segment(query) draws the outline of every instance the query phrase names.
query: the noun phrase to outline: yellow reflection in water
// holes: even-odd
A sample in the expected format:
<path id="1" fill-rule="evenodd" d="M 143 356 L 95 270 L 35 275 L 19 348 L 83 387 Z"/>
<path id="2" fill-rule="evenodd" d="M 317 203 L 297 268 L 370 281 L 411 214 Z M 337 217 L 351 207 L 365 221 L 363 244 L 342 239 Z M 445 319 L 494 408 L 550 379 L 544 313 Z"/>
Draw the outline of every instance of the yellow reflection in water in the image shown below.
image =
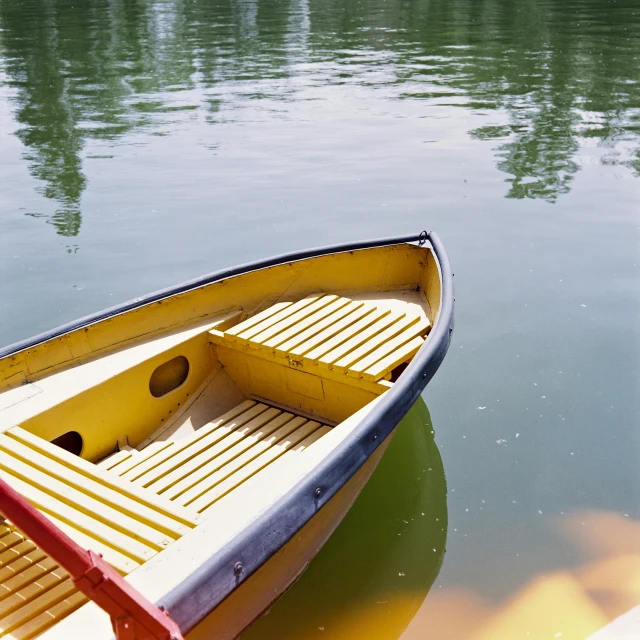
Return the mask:
<path id="1" fill-rule="evenodd" d="M 443 560 L 447 526 L 446 487 L 442 463 L 434 441 L 428 410 L 421 400 L 405 419 L 382 462 L 347 517 L 298 582 L 243 636 L 242 640 L 305 640 L 309 638 L 392 640 L 530 640 L 546 639 L 583 640 L 640 602 L 640 521 L 613 512 L 584 510 L 549 519 L 549 526 L 564 536 L 585 558 L 576 566 L 531 576 L 512 596 L 500 603 L 490 602 L 479 593 L 463 587 L 447 587 L 428 593 Z"/>
<path id="2" fill-rule="evenodd" d="M 584 510 L 553 519 L 550 524 L 569 539 L 585 555 L 585 562 L 573 568 L 534 576 L 513 596 L 497 606 L 486 601 L 478 594 L 466 589 L 451 588 L 439 590 L 428 597 L 401 638 L 405 640 L 431 639 L 480 640 L 501 640 L 561 638 L 565 640 L 582 640 L 603 627 L 608 622 L 640 603 L 640 522 L 613 512 Z"/>
<path id="3" fill-rule="evenodd" d="M 439 571 L 444 553 L 447 525 L 446 486 L 442 462 L 434 440 L 430 416 L 424 401 L 420 399 L 404 419 L 381 462 L 345 519 L 297 583 L 243 636 L 243 640 L 291 640 L 301 638 L 351 639 L 356 638 L 397 639 L 415 615 Z"/>

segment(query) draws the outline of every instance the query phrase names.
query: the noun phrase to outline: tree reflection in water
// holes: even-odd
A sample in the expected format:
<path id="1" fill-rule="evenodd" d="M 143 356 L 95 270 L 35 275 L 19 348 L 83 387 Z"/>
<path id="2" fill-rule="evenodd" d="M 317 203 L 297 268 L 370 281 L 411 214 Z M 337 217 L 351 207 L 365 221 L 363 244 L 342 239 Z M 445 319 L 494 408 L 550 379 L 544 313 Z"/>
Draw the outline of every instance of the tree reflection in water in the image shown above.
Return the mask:
<path id="1" fill-rule="evenodd" d="M 276 98 L 292 120 L 305 116 L 296 112 L 296 101 L 310 99 L 306 91 L 316 83 L 333 88 L 337 98 L 353 84 L 370 89 L 371 100 L 406 99 L 471 111 L 493 121 L 469 131 L 474 139 L 495 141 L 496 166 L 507 175 L 506 197 L 555 200 L 568 192 L 580 165 L 579 148 L 596 145 L 603 147 L 602 162 L 625 165 L 639 175 L 640 85 L 637 78 L 640 38 L 640 15 L 631 0 L 603 3 L 596 0 L 519 0 L 420 0 L 408 4 L 402 0 L 331 0 L 320 4 L 299 0 L 277 2 L 228 0 L 217 4 L 201 0 L 85 0 L 24 0 L 0 4 L 0 60 L 14 94 L 15 117 L 30 172 L 43 184 L 42 193 L 58 207 L 54 215 L 44 214 L 62 236 L 77 236 L 81 225 L 82 195 L 87 186 L 82 156 L 88 140 L 129 141 L 133 132 L 164 136 L 178 131 L 178 124 L 194 127 L 220 124 L 219 111 L 225 106 L 225 122 L 234 121 L 234 112 Z M 298 83 L 281 82 L 294 77 Z"/>

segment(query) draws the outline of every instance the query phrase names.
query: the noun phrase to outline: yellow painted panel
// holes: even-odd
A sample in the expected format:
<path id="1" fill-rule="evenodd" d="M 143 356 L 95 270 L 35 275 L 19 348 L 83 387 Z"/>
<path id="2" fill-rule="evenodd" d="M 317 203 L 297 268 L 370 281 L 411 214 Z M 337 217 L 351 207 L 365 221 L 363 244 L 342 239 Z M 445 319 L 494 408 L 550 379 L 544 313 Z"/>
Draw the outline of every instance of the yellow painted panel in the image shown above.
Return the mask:
<path id="1" fill-rule="evenodd" d="M 88 340 L 86 330 L 84 331 L 77 331 L 66 335 L 65 338 L 68 346 L 72 354 L 73 358 L 80 358 L 87 355 L 91 352 L 91 347 Z"/>
<path id="2" fill-rule="evenodd" d="M 252 423 L 257 427 L 262 425 L 273 416 L 273 411 L 263 404 L 257 404 L 236 418 L 220 426 L 204 438 L 200 438 L 194 442 L 187 441 L 186 445 L 179 453 L 140 477 L 135 481 L 147 488 L 158 480 L 187 462 L 203 451 L 224 439 L 231 433 L 245 424 Z M 263 416 L 268 411 L 272 412 L 263 419 Z"/>
<path id="3" fill-rule="evenodd" d="M 391 354 L 402 346 L 416 336 L 420 336 L 429 329 L 430 324 L 427 319 L 423 319 L 412 325 L 406 330 L 389 340 L 384 342 L 384 344 L 368 355 L 350 366 L 348 374 L 354 376 L 361 376 L 362 372 L 372 367 L 375 363 Z"/>
<path id="4" fill-rule="evenodd" d="M 0 450 L 0 468 L 4 469 L 40 491 L 65 504 L 73 510 L 89 516 L 158 551 L 166 547 L 172 539 L 153 527 L 144 524 L 138 520 L 119 511 L 111 505 L 96 499 L 62 482 L 32 466 Z M 0 435 L 0 445 L 2 439 Z"/>
<path id="5" fill-rule="evenodd" d="M 199 468 L 180 482 L 171 487 L 167 494 L 169 498 L 174 499 L 199 483 L 252 447 L 257 443 L 266 438 L 286 424 L 293 430 L 306 420 L 302 418 L 295 418 L 291 413 L 284 413 L 247 437 L 244 438 L 234 446 L 209 461 L 204 460 Z"/>
<path id="6" fill-rule="evenodd" d="M 383 377 L 392 371 L 395 367 L 413 357 L 421 347 L 424 342 L 422 338 L 418 336 L 393 353 L 379 361 L 369 369 L 364 372 L 363 376 L 367 379 L 374 381 Z"/>
<path id="7" fill-rule="evenodd" d="M 414 332 L 405 340 L 400 343 L 401 344 L 415 335 L 418 335 L 422 329 L 414 331 L 414 327 L 420 318 L 417 316 L 405 316 L 383 331 L 373 336 L 369 337 L 366 342 L 356 349 L 350 352 L 331 365 L 333 369 L 339 371 L 345 371 L 350 368 L 354 363 L 358 363 L 369 354 L 378 348 L 382 349 L 393 340 L 409 326 Z M 387 353 L 383 353 L 370 363 L 373 364 Z"/>
<path id="8" fill-rule="evenodd" d="M 235 431 L 226 436 L 214 446 L 194 451 L 190 459 L 176 468 L 172 472 L 162 476 L 148 486 L 153 491 L 161 493 L 189 474 L 197 469 L 218 453 L 223 452 L 233 447 L 235 443 L 277 418 L 282 413 L 280 409 L 269 408 L 258 416 Z M 187 448 L 184 453 L 191 452 L 193 448 Z"/>
<path id="9" fill-rule="evenodd" d="M 324 330 L 290 350 L 291 356 L 301 356 L 329 340 L 342 331 L 352 326 L 357 322 L 373 313 L 375 309 L 372 307 L 363 305 L 356 309 L 336 322 L 332 323 Z"/>
<path id="10" fill-rule="evenodd" d="M 405 313 L 399 313 L 391 312 L 373 324 L 359 331 L 352 337 L 321 357 L 318 361 L 320 367 L 327 368 L 334 362 L 343 357 L 383 331 L 391 325 L 404 318 Z"/>
<path id="11" fill-rule="evenodd" d="M 381 319 L 390 314 L 390 310 L 377 308 L 357 322 L 340 331 L 339 333 L 329 340 L 321 344 L 314 349 L 304 355 L 304 362 L 317 363 L 320 358 L 329 352 L 333 350 L 354 336 L 357 336 L 368 327 L 376 323 Z"/>
<path id="12" fill-rule="evenodd" d="M 331 327 L 340 320 L 363 306 L 362 302 L 351 301 L 347 298 L 341 298 L 313 316 L 315 316 L 333 307 L 336 307 L 329 315 L 317 321 L 314 319 L 312 325 L 278 345 L 275 350 L 278 355 L 284 356 L 292 349 L 312 338 L 329 327 Z M 337 307 L 346 300 L 347 304 Z"/>
<path id="13" fill-rule="evenodd" d="M 235 458 L 219 470 L 179 497 L 178 501 L 183 505 L 191 502 L 237 471 L 249 466 L 252 460 L 271 448 L 277 447 L 280 441 L 286 442 L 296 436 L 291 434 L 305 433 L 296 442 L 318 426 L 317 422 L 307 422 L 304 418 L 302 424 L 298 427 L 298 420 L 293 420 L 285 424 L 267 438 L 255 444 L 241 455 Z"/>
<path id="14" fill-rule="evenodd" d="M 286 330 L 282 331 L 272 338 L 264 342 L 263 346 L 267 348 L 274 348 L 283 343 L 295 342 L 295 337 L 308 330 L 313 331 L 314 328 L 320 321 L 343 308 L 351 302 L 348 298 L 336 298 L 334 295 L 334 300 L 314 313 L 300 321 Z M 317 329 L 317 333 L 322 329 Z"/>
<path id="15" fill-rule="evenodd" d="M 306 365 L 298 362 L 295 369 L 289 360 L 281 358 L 272 352 L 265 350 L 246 352 L 244 345 L 232 348 L 217 346 L 217 353 L 220 361 L 243 394 L 250 397 L 255 396 L 288 406 L 298 408 L 302 411 L 336 422 L 340 422 L 385 391 L 385 387 L 376 382 L 372 383 L 362 378 L 352 378 L 331 370 L 323 370 L 322 382 L 325 399 L 318 400 L 292 392 L 287 386 L 286 372 L 290 370 L 311 371 L 318 371 L 316 364 Z"/>
<path id="16" fill-rule="evenodd" d="M 308 422 L 283 440 L 278 442 L 260 455 L 205 493 L 190 505 L 199 512 L 206 510 L 216 501 L 231 491 L 240 484 L 274 461 L 286 451 L 297 444 L 313 431 L 320 426 L 318 422 Z"/>
<path id="17" fill-rule="evenodd" d="M 136 470 L 127 476 L 130 480 L 135 481 L 144 474 L 158 466 L 163 462 L 177 455 L 186 448 L 196 443 L 200 440 L 206 437 L 221 426 L 252 408 L 256 403 L 248 399 L 220 417 L 197 430 L 195 436 L 191 439 L 187 439 L 181 442 L 175 443 L 171 451 L 165 451 L 160 453 L 151 460 L 146 461 L 137 467 Z"/>
<path id="18" fill-rule="evenodd" d="M 325 397 L 322 378 L 313 374 L 300 371 L 294 369 L 286 368 L 284 374 L 287 389 L 292 392 L 306 397 L 322 401 Z"/>
<path id="19" fill-rule="evenodd" d="M 240 341 L 246 341 L 265 330 L 318 300 L 320 296 L 314 295 L 302 299 L 289 306 L 283 310 L 236 336 L 230 336 Z"/>
<path id="20" fill-rule="evenodd" d="M 122 507 L 128 509 L 131 502 L 135 502 L 134 508 L 139 515 L 165 531 L 180 535 L 184 534 L 183 526 L 194 527 L 198 520 L 187 510 L 181 509 L 170 502 L 137 488 L 131 484 L 79 457 L 69 453 L 19 428 L 15 427 L 6 432 L 7 436 L 32 450 L 29 455 L 33 457 L 37 453 L 49 458 L 55 463 L 60 463 L 60 467 L 53 465 L 45 468 L 45 462 L 38 460 L 39 467 L 52 474 L 61 473 L 62 477 L 79 488 L 86 487 L 91 480 L 91 490 L 96 495 L 103 491 L 113 492 L 117 494 L 111 501 L 120 503 Z M 80 486 L 76 486 L 76 478 L 80 482 Z M 8 441 L 2 445 L 8 447 Z M 85 477 L 79 479 L 77 474 Z"/>
<path id="21" fill-rule="evenodd" d="M 48 368 L 54 366 L 59 363 L 63 363 L 72 360 L 73 356 L 65 337 L 63 336 L 47 341 L 47 349 L 28 351 L 25 354 L 25 361 L 30 375 L 42 368 Z"/>
<path id="22" fill-rule="evenodd" d="M 41 383 L 46 390 L 34 397 L 33 402 L 16 404 L 13 424 L 20 424 L 22 428 L 49 441 L 70 430 L 78 431 L 83 440 L 82 457 L 90 461 L 99 460 L 115 450 L 116 444 L 126 436 L 130 446 L 137 446 L 184 405 L 210 373 L 214 364 L 207 338 L 207 328 L 184 331 L 190 338 L 175 344 L 179 337 L 173 336 L 162 338 L 99 358 L 81 368 L 75 368 L 55 375 Z M 160 397 L 154 397 L 149 390 L 149 382 L 158 367 L 179 356 L 185 357 L 189 362 L 189 371 L 186 379 L 180 386 Z M 167 344 L 166 350 L 160 350 L 163 343 Z"/>
<path id="23" fill-rule="evenodd" d="M 336 295 L 326 295 L 312 303 L 307 305 L 302 309 L 253 336 L 250 340 L 251 343 L 262 344 L 290 328 L 294 327 L 316 312 L 326 307 L 338 298 Z"/>
<path id="24" fill-rule="evenodd" d="M 249 318 L 225 331 L 226 334 L 231 335 L 236 335 L 252 327 L 273 315 L 281 311 L 293 303 L 289 301 L 282 302 L 279 302 L 273 305 L 259 313 Z"/>

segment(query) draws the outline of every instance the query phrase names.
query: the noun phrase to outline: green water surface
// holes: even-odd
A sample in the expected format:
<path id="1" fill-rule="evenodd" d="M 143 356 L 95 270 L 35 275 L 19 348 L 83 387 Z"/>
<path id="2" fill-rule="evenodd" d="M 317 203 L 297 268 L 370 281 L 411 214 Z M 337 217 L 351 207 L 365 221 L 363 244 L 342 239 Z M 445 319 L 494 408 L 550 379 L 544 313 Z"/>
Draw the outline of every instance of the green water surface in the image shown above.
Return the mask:
<path id="1" fill-rule="evenodd" d="M 402 454 L 438 455 L 408 427 L 382 475 L 399 485 L 368 492 L 308 573 L 280 605 L 301 612 L 297 617 L 272 611 L 270 619 L 291 620 L 290 637 L 333 637 L 313 590 L 318 583 L 345 584 L 340 603 L 328 603 L 323 611 L 354 611 L 360 602 L 358 579 L 372 583 L 388 569 L 399 573 L 381 590 L 404 595 L 396 579 L 411 576 L 393 558 L 412 559 L 422 577 L 413 593 L 428 608 L 412 623 L 389 609 L 387 638 L 398 638 L 405 626 L 422 625 L 411 637 L 445 637 L 429 622 L 442 613 L 438 594 L 474 593 L 489 607 L 500 607 L 533 580 L 562 570 L 573 574 L 591 557 L 562 524 L 576 518 L 594 533 L 605 515 L 636 523 L 640 509 L 640 3 L 629 0 L 0 0 L 0 344 L 7 344 L 116 303 L 230 265 L 311 246 L 433 229 L 439 231 L 456 273 L 456 330 L 449 356 L 425 393 L 446 478 L 448 519 L 446 552 L 433 588 L 429 552 L 435 545 L 411 508 L 393 499 L 425 496 L 419 463 L 405 463 Z M 354 561 L 348 581 L 339 570 L 362 547 L 370 565 Z M 269 637 L 269 615 L 249 637 Z M 611 618 L 616 612 L 604 601 L 599 603 Z"/>

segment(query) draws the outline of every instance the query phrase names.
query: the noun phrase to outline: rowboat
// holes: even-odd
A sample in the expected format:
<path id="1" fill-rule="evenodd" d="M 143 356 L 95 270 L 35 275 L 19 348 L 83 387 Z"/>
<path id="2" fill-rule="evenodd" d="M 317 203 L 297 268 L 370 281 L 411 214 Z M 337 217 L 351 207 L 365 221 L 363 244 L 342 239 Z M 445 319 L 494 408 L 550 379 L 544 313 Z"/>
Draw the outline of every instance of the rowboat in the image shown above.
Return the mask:
<path id="1" fill-rule="evenodd" d="M 450 266 L 441 242 L 434 232 L 335 246 L 294 253 L 221 271 L 126 303 L 0 350 L 0 513 L 0 638 L 63 640 L 86 638 L 128 638 L 236 637 L 294 582 L 343 518 L 381 459 L 398 425 L 437 370 L 448 348 L 453 328 L 453 286 Z"/>

